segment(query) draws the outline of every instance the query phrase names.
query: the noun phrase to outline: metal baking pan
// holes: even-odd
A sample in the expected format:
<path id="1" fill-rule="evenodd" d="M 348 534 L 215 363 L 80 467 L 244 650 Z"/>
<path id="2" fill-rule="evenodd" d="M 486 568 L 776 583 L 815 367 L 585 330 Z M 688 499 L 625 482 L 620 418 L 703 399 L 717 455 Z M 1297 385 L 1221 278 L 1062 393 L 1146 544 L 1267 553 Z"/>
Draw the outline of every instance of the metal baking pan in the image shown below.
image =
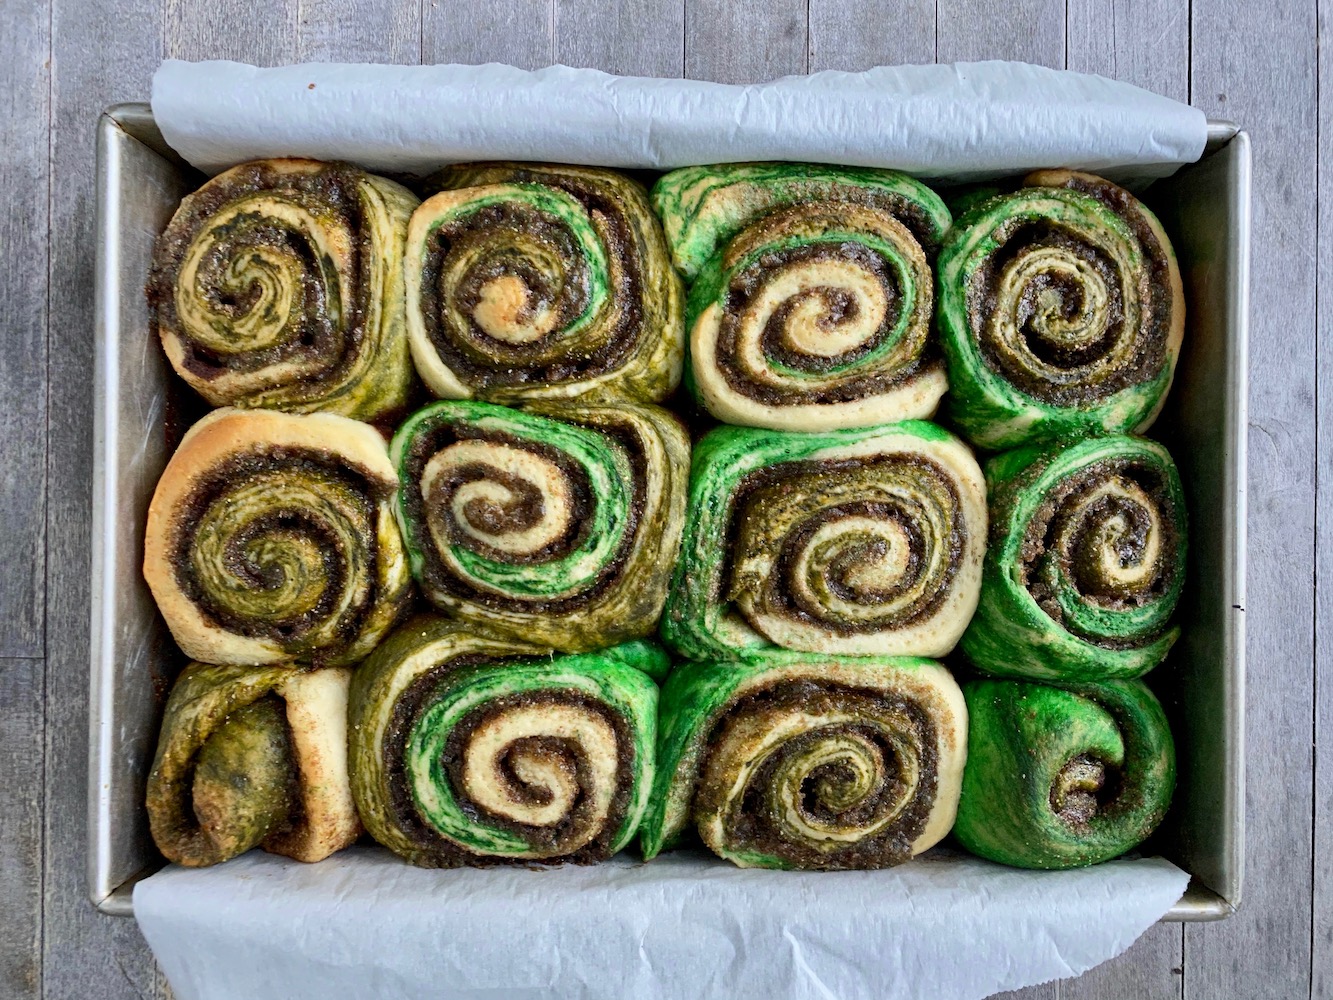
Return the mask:
<path id="1" fill-rule="evenodd" d="M 1248 291 L 1250 219 L 1250 149 L 1247 135 L 1228 123 L 1213 121 L 1203 159 L 1148 189 L 1143 199 L 1160 214 L 1178 254 L 1189 303 L 1184 353 L 1166 409 L 1153 431 L 1171 450 L 1182 472 L 1191 520 L 1189 580 L 1179 613 L 1185 634 L 1166 664 L 1149 676 L 1171 716 L 1179 753 L 1179 785 L 1171 813 L 1145 850 L 1169 858 L 1193 876 L 1187 892 L 1165 920 L 1216 920 L 1231 914 L 1240 902 L 1243 876 L 1245 527 Z M 151 331 L 143 289 L 154 243 L 182 196 L 203 180 L 166 146 L 145 103 L 108 108 L 99 123 L 97 149 L 98 214 L 89 803 L 89 885 L 92 902 L 104 913 L 130 915 L 133 883 L 164 864 L 149 835 L 143 792 L 169 682 L 182 663 L 140 575 L 143 528 L 150 495 L 189 414 L 198 408 L 187 388 L 173 375 Z"/>

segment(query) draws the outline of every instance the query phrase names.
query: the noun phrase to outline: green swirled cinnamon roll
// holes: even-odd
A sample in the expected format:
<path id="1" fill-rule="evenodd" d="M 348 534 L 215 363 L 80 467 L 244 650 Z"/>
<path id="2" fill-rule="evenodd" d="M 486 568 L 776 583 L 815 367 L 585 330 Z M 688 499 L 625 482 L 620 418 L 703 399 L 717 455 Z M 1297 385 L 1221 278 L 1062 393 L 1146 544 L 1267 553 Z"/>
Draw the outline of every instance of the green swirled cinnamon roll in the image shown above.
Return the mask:
<path id="1" fill-rule="evenodd" d="M 404 407 L 415 379 L 407 341 L 402 257 L 409 219 L 419 200 L 400 185 L 345 164 L 279 158 L 246 163 L 220 174 L 185 199 L 157 243 L 147 291 L 158 333 L 174 369 L 212 405 L 271 408 L 295 412 L 326 412 L 372 421 L 390 416 Z"/>
<path id="2" fill-rule="evenodd" d="M 474 402 L 439 402 L 417 412 L 398 430 L 390 450 L 402 484 L 397 510 L 413 573 L 427 599 L 457 618 L 569 652 L 586 651 L 654 633 L 680 543 L 688 481 L 689 444 L 682 426 L 669 412 L 650 405 L 533 403 L 521 410 Z"/>
<path id="3" fill-rule="evenodd" d="M 645 808 L 653 776 L 658 692 L 652 677 L 664 676 L 668 663 L 660 647 L 636 641 L 591 654 L 556 656 L 547 648 L 432 615 L 418 615 L 396 630 L 357 670 L 350 695 L 352 790 L 367 831 L 380 843 L 421 867 L 481 866 L 505 862 L 588 863 L 611 857 L 634 837 Z"/>
<path id="4" fill-rule="evenodd" d="M 1144 431 L 1155 420 L 1170 386 L 1182 342 L 1185 311 L 1182 282 L 1170 242 L 1156 217 L 1127 191 L 1101 178 L 1064 169 L 1031 173 L 1017 191 L 986 200 L 967 211 L 953 226 L 937 261 L 937 323 L 948 366 L 950 416 L 973 443 L 998 450 L 1031 441 L 1104 433 Z"/>
<path id="5" fill-rule="evenodd" d="M 953 825 L 967 747 L 967 715 L 961 692 L 948 671 L 934 661 L 905 657 L 846 658 L 779 652 L 738 662 L 686 663 L 677 666 L 662 689 L 657 777 L 640 841 L 647 860 L 674 844 L 691 823 L 714 852 L 742 867 L 821 869 L 881 868 L 900 863 L 938 843 Z"/>
<path id="6" fill-rule="evenodd" d="M 192 662 L 180 675 L 169 697 L 146 792 L 151 833 L 160 851 L 171 861 L 195 868 L 219 863 L 257 846 L 305 862 L 316 862 L 355 842 L 362 829 L 352 798 L 348 773 L 347 703 L 351 670 L 344 668 L 304 672 L 285 667 L 216 666 Z"/>
<path id="7" fill-rule="evenodd" d="M 960 648 L 977 667 L 990 674 L 1056 680 L 1084 681 L 1141 676 L 1162 661 L 1180 633 L 1169 622 L 1183 588 L 1186 560 L 1186 510 L 1178 472 L 1168 452 L 1154 441 L 1126 436 L 1107 436 L 1064 447 L 1032 446 L 995 456 L 986 466 L 992 528 L 977 611 L 962 639 Z"/>
<path id="8" fill-rule="evenodd" d="M 188 431 L 163 473 L 150 504 L 145 541 L 144 576 L 178 645 L 190 658 L 212 663 L 254 665 L 293 661 L 320 666 L 352 664 L 364 657 L 399 617 L 410 597 L 411 578 L 393 511 L 398 481 L 383 438 L 369 425 L 331 414 L 304 415 L 227 408 L 213 411 Z"/>
<path id="9" fill-rule="evenodd" d="M 653 191 L 677 265 L 693 282 L 686 311 L 690 350 L 689 387 L 710 413 L 726 423 L 782 429 L 825 430 L 931 416 L 947 387 L 943 364 L 929 334 L 934 301 L 931 260 L 950 218 L 941 200 L 922 184 L 897 172 L 795 164 L 744 164 L 680 169 L 663 177 Z"/>
<path id="10" fill-rule="evenodd" d="M 1141 681 L 1118 681 L 1061 688 L 1016 681 L 980 680 L 963 685 L 970 720 L 967 759 L 954 834 L 971 852 L 1006 865 L 1038 869 L 1067 869 L 1107 861 L 1141 844 L 1158 825 L 1169 807 L 1175 781 L 1175 753 L 1169 726 L 1161 705 Z"/>
<path id="11" fill-rule="evenodd" d="M 779 647 L 824 654 L 942 656 L 953 648 L 972 615 L 979 591 L 987 521 L 983 476 L 967 446 L 943 429 L 920 420 L 863 429 L 807 434 L 722 426 L 705 436 L 695 448 L 682 558 L 677 565 L 662 623 L 662 636 L 675 651 L 690 659 L 731 659 L 742 653 Z"/>
<path id="12" fill-rule="evenodd" d="M 684 348 L 682 321 L 683 294 L 644 190 L 635 182 L 611 171 L 584 167 L 496 163 L 453 166 L 432 177 L 429 185 L 439 191 L 414 213 L 409 231 L 406 273 L 410 343 L 418 372 L 438 397 L 510 403 L 544 399 L 661 401 L 679 384 Z"/>

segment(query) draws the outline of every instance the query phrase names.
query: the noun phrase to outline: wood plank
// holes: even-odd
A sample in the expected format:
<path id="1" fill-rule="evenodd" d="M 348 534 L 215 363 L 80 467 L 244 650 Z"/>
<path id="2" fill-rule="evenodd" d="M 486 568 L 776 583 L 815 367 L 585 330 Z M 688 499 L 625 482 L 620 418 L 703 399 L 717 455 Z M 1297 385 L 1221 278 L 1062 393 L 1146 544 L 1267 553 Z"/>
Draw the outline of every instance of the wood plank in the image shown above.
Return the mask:
<path id="1" fill-rule="evenodd" d="M 729 83 L 761 82 L 785 75 L 806 72 L 808 67 L 807 6 L 805 0 L 685 0 L 685 74 L 687 78 Z"/>
<path id="2" fill-rule="evenodd" d="M 426 0 L 423 11 L 421 55 L 423 64 L 448 63 L 481 64 L 488 62 L 500 62 L 531 69 L 548 65 L 554 61 L 554 0 Z"/>
<path id="3" fill-rule="evenodd" d="M 297 0 L 297 31 L 299 59 L 304 62 L 372 62 L 416 65 L 421 59 L 423 0 Z"/>
<path id="4" fill-rule="evenodd" d="M 1124 953 L 1077 978 L 1060 981 L 1059 1000 L 1102 1000 L 1109 997 L 1131 997 L 1135 1000 L 1177 1000 L 1183 995 L 1185 972 L 1183 964 L 1183 933 L 1181 924 L 1157 924 L 1150 928 Z"/>
<path id="5" fill-rule="evenodd" d="M 265 0 L 261 9 L 244 2 L 224 2 L 220 0 L 166 0 L 165 19 L 165 52 L 168 57 L 190 60 L 229 59 L 265 66 L 296 62 L 297 0 Z"/>
<path id="6" fill-rule="evenodd" d="M 613 74 L 674 78 L 680 77 L 684 69 L 684 0 L 627 0 L 610 6 L 601 0 L 555 0 L 555 58 L 557 62 L 572 66 L 597 68 Z"/>
<path id="7" fill-rule="evenodd" d="M 1056 68 L 1065 67 L 1065 0 L 939 0 L 937 61 L 941 63 L 995 59 L 1020 60 Z"/>
<path id="8" fill-rule="evenodd" d="M 166 996 L 166 986 L 134 921 L 98 915 L 86 897 L 86 778 L 88 726 L 90 470 L 92 466 L 93 264 L 95 201 L 93 184 L 95 125 L 99 112 L 112 102 L 147 98 L 150 76 L 162 57 L 164 10 L 162 0 L 119 0 L 113 5 L 74 0 L 53 0 L 54 75 L 51 146 L 53 176 L 60 179 L 51 189 L 49 361 L 51 406 L 47 418 L 47 654 L 45 771 L 43 993 L 51 998 Z"/>
<path id="9" fill-rule="evenodd" d="M 8 448 L 6 475 L 0 485 L 0 514 L 8 528 L 0 537 L 0 563 L 7 569 L 0 581 L 0 657 L 0 794 L 0 899 L 5 902 L 0 924 L 0 996 L 33 999 L 42 996 L 43 817 L 44 671 L 46 403 L 47 272 L 49 183 L 50 3 L 0 6 L 0 131 L 5 135 L 5 153 L 0 166 L 0 301 L 6 302 L 7 350 L 0 354 L 0 440 L 24 446 Z"/>
<path id="10" fill-rule="evenodd" d="M 1315 774 L 1313 827 L 1312 960 L 1310 997 L 1333 996 L 1333 450 L 1328 443 L 1333 440 L 1333 345 L 1316 341 L 1316 469 L 1317 481 L 1315 591 Z M 1333 320 L 1333 95 L 1320 89 L 1318 113 L 1318 224 L 1316 306 L 1316 329 L 1326 331 Z M 1333 79 L 1333 56 L 1328 45 L 1319 46 L 1318 71 L 1320 79 Z M 1319 22 L 1326 25 L 1333 12 L 1331 0 L 1319 0 Z"/>
<path id="11" fill-rule="evenodd" d="M 809 0 L 809 71 L 834 70 L 859 71 L 882 65 L 928 64 L 936 61 L 936 3 L 917 0 L 870 9 L 863 0 Z"/>
<path id="12" fill-rule="evenodd" d="M 42 787 L 44 776 L 40 761 L 43 744 L 44 721 L 43 712 L 44 660 L 8 658 L 0 660 L 0 735 L 0 900 L 4 900 L 4 912 L 0 919 L 0 995 L 17 1000 L 42 997 Z"/>
<path id="13" fill-rule="evenodd" d="M 0 5 L 0 132 L 4 137 L 4 154 L 0 161 L 0 300 L 5 303 L 6 349 L 0 353 L 0 441 L 24 444 L 7 449 L 6 474 L 0 482 L 0 514 L 7 528 L 0 536 L 0 609 L 0 656 L 39 657 L 43 655 L 44 517 L 46 330 L 45 263 L 47 252 L 49 178 L 48 99 L 50 80 L 49 1 Z"/>
<path id="14" fill-rule="evenodd" d="M 1098 74 L 1136 85 L 1181 101 L 1189 100 L 1189 0 L 1156 0 L 1146 3 L 1136 0 L 1069 0 L 1067 14 L 1067 69 Z"/>
<path id="15" fill-rule="evenodd" d="M 1008 991 L 992 995 L 988 1000 L 1059 1000 L 1060 994 L 1060 983 L 1058 981 L 1037 985 L 1014 991 Z"/>
<path id="16" fill-rule="evenodd" d="M 1238 914 L 1221 923 L 1185 927 L 1186 997 L 1291 998 L 1309 996 L 1311 971 L 1313 696 L 1313 602 L 1310 568 L 1315 539 L 1315 366 L 1317 9 L 1266 2 L 1236 4 L 1226 0 L 1194 0 L 1192 7 L 1192 100 L 1205 111 L 1241 122 L 1253 135 L 1254 175 L 1250 356 L 1248 643 L 1246 857 L 1244 901 Z"/>

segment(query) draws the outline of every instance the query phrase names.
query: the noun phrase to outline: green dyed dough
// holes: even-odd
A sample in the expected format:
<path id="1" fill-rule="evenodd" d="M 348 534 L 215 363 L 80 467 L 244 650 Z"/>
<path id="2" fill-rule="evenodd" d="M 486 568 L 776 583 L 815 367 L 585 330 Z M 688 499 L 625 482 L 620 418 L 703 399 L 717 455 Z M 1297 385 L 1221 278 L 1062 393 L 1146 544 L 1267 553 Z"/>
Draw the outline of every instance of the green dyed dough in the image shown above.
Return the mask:
<path id="1" fill-rule="evenodd" d="M 721 856 L 743 867 L 835 869 L 885 867 L 905 860 L 943 838 L 952 823 L 962 771 L 967 719 L 960 691 L 947 671 L 933 661 L 910 657 L 837 657 L 777 651 L 728 662 L 688 662 L 677 665 L 662 690 L 656 779 L 639 840 L 646 860 L 673 846 L 691 824 L 697 825 L 706 844 Z"/>
<path id="2" fill-rule="evenodd" d="M 653 191 L 680 269 L 693 282 L 685 311 L 690 350 L 685 383 L 698 402 L 721 422 L 746 426 L 820 431 L 932 416 L 948 385 L 932 335 L 933 281 L 931 262 L 950 217 L 939 199 L 919 182 L 895 172 L 796 164 L 751 164 L 681 169 L 663 177 Z"/>
<path id="3" fill-rule="evenodd" d="M 406 278 L 409 334 L 417 370 L 437 397 L 515 404 L 536 399 L 660 402 L 679 384 L 683 356 L 682 289 L 645 190 L 637 182 L 613 171 L 589 167 L 512 163 L 478 163 L 447 167 L 425 183 L 437 192 L 414 213 L 408 233 Z"/>
<path id="4" fill-rule="evenodd" d="M 241 164 L 216 176 L 184 200 L 156 244 L 147 290 L 157 332 L 175 371 L 212 405 L 337 414 L 365 421 L 396 420 L 417 387 L 408 345 L 402 258 L 409 220 L 419 200 L 401 185 L 345 164 L 298 159 L 270 159 Z"/>
<path id="5" fill-rule="evenodd" d="M 419 867 L 451 867 L 513 861 L 598 861 L 619 851 L 636 834 L 653 777 L 658 691 L 651 677 L 666 673 L 666 655 L 652 643 L 630 642 L 599 653 L 553 657 L 550 649 L 431 615 L 419 615 L 405 623 L 355 672 L 349 699 L 350 760 L 353 795 L 367 831 L 379 842 Z"/>
<path id="6" fill-rule="evenodd" d="M 689 448 L 684 429 L 669 412 L 652 406 L 535 403 L 522 410 L 475 402 L 440 402 L 418 411 L 398 430 L 390 450 L 401 481 L 397 511 L 413 575 L 430 601 L 460 619 L 567 652 L 586 651 L 653 634 L 660 616 L 684 518 Z"/>
<path id="7" fill-rule="evenodd" d="M 1169 623 L 1183 586 L 1187 551 L 1185 502 L 1177 470 L 1168 452 L 1154 441 L 1126 436 L 1108 436 L 1068 446 L 1032 446 L 999 455 L 987 464 L 991 525 L 979 605 L 959 645 L 972 663 L 989 674 L 1047 680 L 1087 681 L 1141 676 L 1162 661 L 1180 633 Z"/>
<path id="8" fill-rule="evenodd" d="M 280 699 L 266 696 L 233 712 L 201 747 L 195 767 L 192 796 L 195 814 L 220 852 L 233 857 L 251 849 L 287 823 L 295 800 L 296 777 L 284 707 Z"/>
<path id="9" fill-rule="evenodd" d="M 244 852 L 284 824 L 283 803 L 292 804 L 295 762 L 290 756 L 286 726 L 273 693 L 291 673 L 291 667 L 215 666 L 195 663 L 183 670 L 168 699 L 154 761 L 148 779 L 146 800 L 153 840 L 168 860 L 194 868 L 218 863 Z"/>
<path id="10" fill-rule="evenodd" d="M 1067 171 L 1041 171 L 1029 176 L 1019 190 L 975 203 L 951 228 L 937 259 L 937 324 L 949 372 L 948 416 L 974 444 L 995 450 L 1033 441 L 1144 430 L 1155 420 L 1172 379 L 1184 329 L 1183 287 L 1172 247 L 1156 217 L 1128 192 L 1098 177 Z"/>
<path id="11" fill-rule="evenodd" d="M 652 188 L 652 203 L 662 222 L 674 264 L 688 282 L 697 279 L 705 263 L 735 235 L 760 216 L 780 207 L 807 202 L 848 202 L 882 207 L 902 220 L 932 256 L 951 220 L 943 201 L 925 185 L 899 171 L 793 163 L 752 163 L 686 167 L 665 174 Z"/>
<path id="12" fill-rule="evenodd" d="M 1160 704 L 1141 681 L 1114 681 L 1065 689 L 1017 681 L 979 680 L 963 685 L 969 716 L 968 756 L 954 833 L 960 842 L 976 855 L 1021 868 L 1060 869 L 1092 865 L 1118 856 L 1144 842 L 1167 812 L 1175 782 L 1175 756 L 1170 731 Z"/>
<path id="13" fill-rule="evenodd" d="M 833 654 L 942 656 L 951 650 L 971 617 L 979 588 L 986 515 L 981 472 L 967 447 L 939 426 L 923 421 L 907 421 L 868 428 L 807 434 L 722 426 L 707 434 L 695 447 L 683 552 L 676 569 L 662 622 L 662 637 L 677 654 L 692 659 L 725 659 L 776 647 Z"/>

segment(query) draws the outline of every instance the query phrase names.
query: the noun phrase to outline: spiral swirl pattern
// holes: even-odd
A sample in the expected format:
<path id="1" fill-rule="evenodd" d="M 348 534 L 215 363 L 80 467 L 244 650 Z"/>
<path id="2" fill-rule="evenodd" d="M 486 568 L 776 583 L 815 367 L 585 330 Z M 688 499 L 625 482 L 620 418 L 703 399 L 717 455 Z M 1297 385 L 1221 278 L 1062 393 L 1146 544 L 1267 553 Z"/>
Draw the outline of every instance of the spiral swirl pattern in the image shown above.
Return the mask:
<path id="1" fill-rule="evenodd" d="M 822 430 L 931 416 L 947 387 L 942 361 L 928 347 L 934 281 L 925 253 L 909 229 L 885 211 L 855 204 L 816 203 L 781 210 L 744 229 L 705 269 L 691 291 L 686 323 L 690 331 L 692 388 L 714 417 L 738 425 Z"/>
<path id="2" fill-rule="evenodd" d="M 449 168 L 430 181 L 440 191 L 414 213 L 409 231 L 406 274 L 411 348 L 419 373 L 437 396 L 453 399 L 478 398 L 505 404 L 538 399 L 568 399 L 660 401 L 679 383 L 683 354 L 682 291 L 669 262 L 661 233 L 642 188 L 614 172 L 589 168 L 495 164 Z"/>
<path id="3" fill-rule="evenodd" d="M 190 429 L 164 472 L 150 505 L 145 546 L 144 575 L 177 642 L 189 657 L 213 663 L 260 664 L 296 661 L 320 666 L 350 664 L 364 657 L 396 620 L 409 598 L 411 581 L 393 511 L 397 481 L 382 438 L 366 424 L 327 414 L 299 415 L 220 408 Z"/>
<path id="4" fill-rule="evenodd" d="M 979 680 L 963 686 L 970 718 L 969 749 L 954 833 L 965 847 L 984 858 L 1023 868 L 1056 869 L 1079 867 L 1109 860 L 1139 845 L 1156 828 L 1168 809 L 1175 783 L 1175 751 L 1168 724 L 1160 704 L 1141 681 L 1115 681 L 1063 689 L 1013 681 Z"/>
<path id="5" fill-rule="evenodd" d="M 356 841 L 362 829 L 351 795 L 347 763 L 347 695 L 351 672 L 345 668 L 303 673 L 282 667 L 215 666 L 193 662 L 181 673 L 168 700 L 155 759 L 148 779 L 147 804 L 152 834 L 162 854 L 175 863 L 197 868 L 225 861 L 256 846 L 306 862 L 318 861 Z"/>
<path id="6" fill-rule="evenodd" d="M 659 675 L 667 669 L 664 653 L 647 643 L 630 643 L 596 654 L 552 658 L 550 649 L 424 614 L 405 623 L 358 670 L 352 689 L 350 712 L 353 793 L 370 834 L 413 864 L 425 867 L 452 867 L 524 860 L 589 862 L 608 858 L 635 836 L 653 774 L 657 690 L 649 674 Z"/>
<path id="7" fill-rule="evenodd" d="M 986 533 L 986 508 L 981 472 L 966 446 L 932 423 L 910 421 L 861 430 L 809 435 L 720 427 L 696 447 L 683 558 L 677 568 L 663 623 L 663 635 L 676 652 L 693 659 L 730 658 L 743 651 L 772 647 L 840 654 L 944 655 L 954 647 L 976 605 Z"/>
<path id="8" fill-rule="evenodd" d="M 950 415 L 971 441 L 989 448 L 1006 448 L 1026 442 L 1093 433 L 1143 431 L 1155 420 L 1173 377 L 1184 331 L 1183 287 L 1171 245 L 1157 218 L 1128 192 L 1098 177 L 1067 171 L 1040 171 L 1028 176 L 1019 190 L 987 200 L 967 212 L 952 229 L 938 260 L 938 325 L 949 369 Z"/>
<path id="9" fill-rule="evenodd" d="M 157 329 L 173 368 L 214 406 L 264 407 L 302 413 L 320 411 L 367 420 L 384 418 L 405 406 L 413 379 L 407 341 L 402 261 L 408 221 L 418 200 L 402 186 L 347 165 L 291 159 L 256 161 L 225 171 L 185 199 L 157 244 L 147 290 Z"/>
<path id="10" fill-rule="evenodd" d="M 696 398 L 719 420 L 745 426 L 826 430 L 931 416 L 947 387 L 943 366 L 929 339 L 929 322 L 933 307 L 931 260 L 949 221 L 949 213 L 938 197 L 918 182 L 895 172 L 796 164 L 745 164 L 681 169 L 662 177 L 653 193 L 678 268 L 692 283 L 687 310 L 691 362 L 688 383 Z"/>
<path id="11" fill-rule="evenodd" d="M 641 840 L 647 859 L 673 843 L 691 819 L 711 850 L 743 867 L 836 869 L 884 867 L 899 863 L 937 843 L 952 826 L 963 768 L 967 721 L 961 693 L 947 671 L 932 661 L 904 658 L 844 659 L 776 652 L 740 663 L 687 663 L 676 668 L 662 691 L 662 726 L 657 783 Z"/>
<path id="12" fill-rule="evenodd" d="M 689 448 L 683 429 L 665 410 L 629 404 L 611 406 L 532 404 L 523 412 L 489 404 L 441 402 L 419 411 L 396 434 L 391 451 L 402 482 L 398 511 L 414 574 L 428 599 L 465 621 L 483 624 L 566 651 L 585 651 L 653 633 L 660 615 L 683 523 Z"/>
<path id="13" fill-rule="evenodd" d="M 1163 660 L 1180 631 L 1167 625 L 1183 588 L 1186 556 L 1186 514 L 1180 479 L 1169 453 L 1154 441 L 1113 435 L 1065 447 L 1020 449 L 994 458 L 986 470 L 991 494 L 991 545 L 987 550 L 979 609 L 962 640 L 962 649 L 978 668 L 996 675 L 1079 681 L 1141 676 Z"/>

